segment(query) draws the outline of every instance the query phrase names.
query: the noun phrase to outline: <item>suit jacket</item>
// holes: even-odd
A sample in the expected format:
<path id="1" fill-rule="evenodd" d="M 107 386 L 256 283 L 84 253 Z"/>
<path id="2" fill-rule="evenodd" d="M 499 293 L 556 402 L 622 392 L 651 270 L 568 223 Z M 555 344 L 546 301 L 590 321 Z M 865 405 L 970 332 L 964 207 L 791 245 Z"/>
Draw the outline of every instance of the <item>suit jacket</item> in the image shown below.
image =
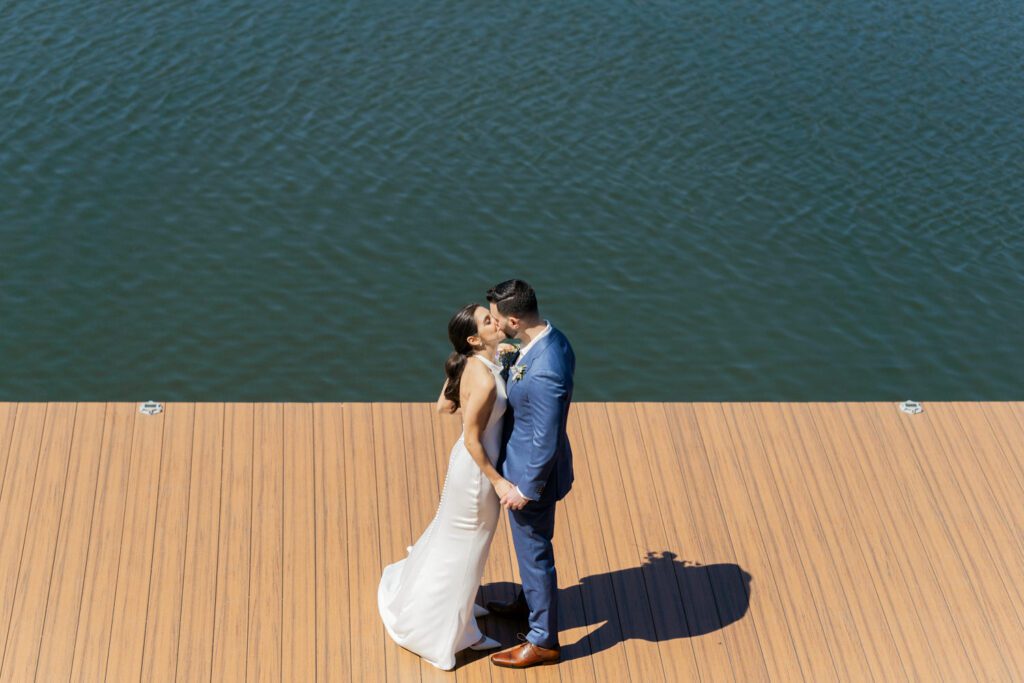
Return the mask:
<path id="1" fill-rule="evenodd" d="M 503 446 L 497 467 L 502 476 L 518 486 L 523 495 L 535 501 L 548 502 L 564 499 L 573 482 L 572 452 L 566 432 L 566 424 L 573 391 L 574 353 L 566 336 L 552 326 L 551 330 L 534 344 L 524 358 L 511 368 L 507 382 L 508 409 L 505 414 Z M 517 380 L 517 367 L 526 366 Z"/>

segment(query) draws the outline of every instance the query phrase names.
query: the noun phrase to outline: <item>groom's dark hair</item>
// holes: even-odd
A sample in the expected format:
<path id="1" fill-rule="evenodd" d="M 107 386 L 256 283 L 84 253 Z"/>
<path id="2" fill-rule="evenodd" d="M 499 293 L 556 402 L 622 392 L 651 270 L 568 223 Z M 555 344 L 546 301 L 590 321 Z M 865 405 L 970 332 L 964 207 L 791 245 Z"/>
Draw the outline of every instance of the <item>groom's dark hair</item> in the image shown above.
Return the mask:
<path id="1" fill-rule="evenodd" d="M 487 291 L 486 298 L 488 302 L 496 304 L 498 310 L 502 315 L 520 318 L 538 315 L 538 305 L 536 295 L 532 287 L 525 280 L 511 279 L 498 284 Z"/>

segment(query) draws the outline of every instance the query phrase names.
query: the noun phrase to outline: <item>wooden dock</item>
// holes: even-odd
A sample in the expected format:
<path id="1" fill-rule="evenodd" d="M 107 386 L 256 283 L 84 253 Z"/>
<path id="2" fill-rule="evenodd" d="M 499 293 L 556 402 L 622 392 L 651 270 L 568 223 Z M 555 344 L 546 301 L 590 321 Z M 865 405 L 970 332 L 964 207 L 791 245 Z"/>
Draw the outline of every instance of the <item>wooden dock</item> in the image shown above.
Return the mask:
<path id="1" fill-rule="evenodd" d="M 456 672 L 438 671 L 389 641 L 376 614 L 376 588 L 382 566 L 401 558 L 435 512 L 450 447 L 459 434 L 458 418 L 436 416 L 427 404 L 169 403 L 161 415 L 140 415 L 138 403 L 0 403 L 0 681 L 503 681 L 941 681 L 1023 681 L 1024 668 L 1024 403 L 926 403 L 922 415 L 905 415 L 890 403 L 577 404 L 570 417 L 577 483 L 559 510 L 555 540 L 563 662 L 526 672 L 496 669 L 482 656 L 461 657 Z M 517 572 L 504 517 L 487 566 L 481 600 L 510 596 Z M 481 627 L 510 646 L 525 626 L 487 617 Z"/>

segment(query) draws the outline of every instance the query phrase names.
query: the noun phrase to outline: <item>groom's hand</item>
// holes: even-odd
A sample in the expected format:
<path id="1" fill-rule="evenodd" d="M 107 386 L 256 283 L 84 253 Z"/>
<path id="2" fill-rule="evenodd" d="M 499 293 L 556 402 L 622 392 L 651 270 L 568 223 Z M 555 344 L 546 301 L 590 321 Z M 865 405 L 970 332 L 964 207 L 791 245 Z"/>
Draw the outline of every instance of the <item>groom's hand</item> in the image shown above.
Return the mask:
<path id="1" fill-rule="evenodd" d="M 529 500 L 521 495 L 517 487 L 513 486 L 501 497 L 501 503 L 506 509 L 513 510 L 522 510 L 529 501 Z"/>

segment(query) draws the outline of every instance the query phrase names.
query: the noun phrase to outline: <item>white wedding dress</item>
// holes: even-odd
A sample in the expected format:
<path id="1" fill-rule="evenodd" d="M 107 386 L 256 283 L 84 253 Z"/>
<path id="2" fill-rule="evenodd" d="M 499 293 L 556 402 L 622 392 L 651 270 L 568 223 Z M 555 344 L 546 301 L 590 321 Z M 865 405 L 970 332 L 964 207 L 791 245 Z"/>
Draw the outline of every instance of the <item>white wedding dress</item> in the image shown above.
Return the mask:
<path id="1" fill-rule="evenodd" d="M 454 668 L 456 653 L 476 643 L 483 636 L 474 617 L 473 606 L 500 512 L 499 497 L 464 446 L 464 431 L 452 449 L 438 509 L 434 518 L 404 558 L 384 568 L 378 590 L 378 609 L 387 632 L 397 644 L 415 653 L 436 667 L 447 670 Z M 494 375 L 497 383 L 497 397 L 481 440 L 490 463 L 496 463 L 500 448 L 507 397 L 500 366 L 479 354 L 473 357 L 485 363 Z"/>

